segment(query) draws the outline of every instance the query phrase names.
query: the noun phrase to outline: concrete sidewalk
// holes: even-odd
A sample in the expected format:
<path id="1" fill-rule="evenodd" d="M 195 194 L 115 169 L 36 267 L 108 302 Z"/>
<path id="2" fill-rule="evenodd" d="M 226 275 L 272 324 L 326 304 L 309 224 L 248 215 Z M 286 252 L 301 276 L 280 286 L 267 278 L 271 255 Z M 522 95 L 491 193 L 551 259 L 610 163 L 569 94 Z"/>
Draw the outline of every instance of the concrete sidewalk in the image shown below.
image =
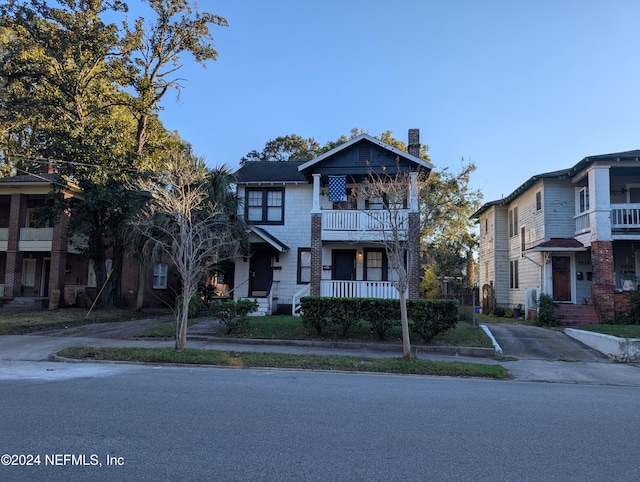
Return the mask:
<path id="1" fill-rule="evenodd" d="M 493 359 L 429 353 L 419 353 L 418 358 L 447 361 L 462 361 L 476 363 L 500 364 L 506 368 L 517 381 L 585 384 L 640 387 L 640 369 L 637 365 L 603 362 L 571 362 L 536 360 L 498 361 Z M 0 336 L 0 360 L 7 363 L 0 364 L 0 371 L 16 370 L 16 362 L 48 361 L 52 355 L 67 347 L 74 346 L 118 347 L 173 347 L 174 341 L 144 340 L 135 340 L 89 337 L 30 335 Z M 240 351 L 291 353 L 295 354 L 308 353 L 323 355 L 348 355 L 372 357 L 394 357 L 401 356 L 401 350 L 373 350 L 365 346 L 358 348 L 353 345 L 347 348 L 312 346 L 293 343 L 283 344 L 271 344 L 267 342 L 256 344 L 222 342 L 217 339 L 189 340 L 187 347 L 193 348 Z"/>

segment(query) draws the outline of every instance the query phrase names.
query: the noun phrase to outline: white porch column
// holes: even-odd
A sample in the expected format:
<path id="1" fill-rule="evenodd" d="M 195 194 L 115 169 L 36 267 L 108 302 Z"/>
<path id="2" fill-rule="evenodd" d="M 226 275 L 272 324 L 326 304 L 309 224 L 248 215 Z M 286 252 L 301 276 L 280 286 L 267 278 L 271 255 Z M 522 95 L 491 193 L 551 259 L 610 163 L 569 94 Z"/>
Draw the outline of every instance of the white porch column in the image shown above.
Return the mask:
<path id="1" fill-rule="evenodd" d="M 311 176 L 313 176 L 313 201 L 311 213 L 321 213 L 320 206 L 320 186 L 321 174 L 315 173 Z"/>
<path id="2" fill-rule="evenodd" d="M 610 187 L 610 166 L 593 166 L 588 173 L 588 179 L 589 199 L 591 210 L 590 216 L 591 234 L 591 241 L 612 241 L 611 226 Z"/>
<path id="3" fill-rule="evenodd" d="M 410 191 L 410 212 L 419 212 L 418 185 L 418 172 L 410 172 L 410 180 L 411 184 Z"/>

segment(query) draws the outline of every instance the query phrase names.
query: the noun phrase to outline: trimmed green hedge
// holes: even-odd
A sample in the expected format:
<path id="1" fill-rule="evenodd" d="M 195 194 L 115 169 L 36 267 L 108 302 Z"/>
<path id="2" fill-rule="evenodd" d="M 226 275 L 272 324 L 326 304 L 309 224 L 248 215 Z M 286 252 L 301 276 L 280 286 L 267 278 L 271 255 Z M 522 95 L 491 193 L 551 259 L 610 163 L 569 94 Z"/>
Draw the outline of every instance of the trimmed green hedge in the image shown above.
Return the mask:
<path id="1" fill-rule="evenodd" d="M 400 325 L 400 305 L 398 299 L 346 298 L 333 298 L 313 296 L 308 296 L 301 299 L 302 313 L 302 320 L 306 328 L 314 328 L 321 337 L 326 331 L 338 329 L 345 338 L 348 334 L 351 328 L 363 321 L 369 322 L 372 331 L 381 339 L 385 338 L 393 327 Z M 407 303 L 408 317 L 411 330 L 428 342 L 438 334 L 456 326 L 458 315 L 458 302 L 454 300 L 420 299 L 408 299 Z"/>

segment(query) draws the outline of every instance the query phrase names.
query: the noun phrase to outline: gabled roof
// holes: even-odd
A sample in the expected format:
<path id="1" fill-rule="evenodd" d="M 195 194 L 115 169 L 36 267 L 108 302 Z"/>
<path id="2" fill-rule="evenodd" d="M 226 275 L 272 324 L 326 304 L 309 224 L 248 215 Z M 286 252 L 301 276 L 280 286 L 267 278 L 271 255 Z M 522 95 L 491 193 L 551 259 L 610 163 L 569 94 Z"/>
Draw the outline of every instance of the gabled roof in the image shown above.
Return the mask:
<path id="1" fill-rule="evenodd" d="M 572 177 L 594 162 L 622 162 L 627 161 L 636 162 L 640 162 L 640 150 L 631 150 L 631 151 L 591 156 L 586 157 L 572 167 L 571 168 L 534 175 L 518 187 L 512 193 L 500 200 L 493 201 L 486 203 L 477 211 L 472 216 L 472 218 L 477 218 L 491 207 L 498 205 L 508 205 L 516 198 L 526 191 L 540 179 L 566 179 Z"/>
<path id="2" fill-rule="evenodd" d="M 278 251 L 281 252 L 289 252 L 290 248 L 268 232 L 264 229 L 256 226 L 250 226 L 249 232 L 255 235 L 260 239 L 268 244 Z"/>
<path id="3" fill-rule="evenodd" d="M 398 156 L 405 158 L 429 170 L 429 171 L 433 169 L 433 165 L 430 163 L 405 151 L 403 151 L 381 141 L 367 134 L 363 133 L 356 137 L 313 159 L 304 163 L 299 166 L 299 171 L 304 171 L 341 151 L 346 149 L 363 140 L 366 140 L 387 150 Z"/>
<path id="4" fill-rule="evenodd" d="M 576 240 L 572 238 L 552 238 L 549 240 L 541 243 L 532 248 L 532 251 L 540 251 L 538 252 L 547 251 L 564 251 L 571 252 L 582 251 L 586 251 L 587 249 L 583 244 Z"/>
<path id="5" fill-rule="evenodd" d="M 236 173 L 238 183 L 243 184 L 277 183 L 277 184 L 290 183 L 309 183 L 306 178 L 298 169 L 303 162 L 299 161 L 251 161 L 245 163 Z"/>

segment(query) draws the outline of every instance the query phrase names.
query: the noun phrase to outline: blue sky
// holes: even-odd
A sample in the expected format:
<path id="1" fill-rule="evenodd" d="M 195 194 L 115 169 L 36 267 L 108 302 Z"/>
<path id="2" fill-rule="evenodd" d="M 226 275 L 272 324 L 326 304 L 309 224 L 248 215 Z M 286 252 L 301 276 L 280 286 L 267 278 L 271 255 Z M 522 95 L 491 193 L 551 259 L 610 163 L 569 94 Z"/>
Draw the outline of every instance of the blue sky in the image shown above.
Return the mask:
<path id="1" fill-rule="evenodd" d="M 304 1 L 298 0 L 200 0 L 201 7 L 228 19 L 229 27 L 213 27 L 214 43 L 220 57 L 203 69 L 186 57 L 180 76 L 188 79 L 178 101 L 172 93 L 165 98 L 161 118 L 167 127 L 178 131 L 212 167 L 224 163 L 236 168 L 241 157 L 252 149 L 261 150 L 269 139 L 293 133 L 325 143 L 357 127 L 375 136 L 390 129 L 397 138 L 406 140 L 408 128 L 418 128 L 436 169 L 459 167 L 461 156 L 477 165 L 471 184 L 484 192 L 484 201 L 498 200 L 533 175 L 572 166 L 586 156 L 640 148 L 640 40 L 637 27 L 640 16 L 639 0 L 393 0 Z"/>

